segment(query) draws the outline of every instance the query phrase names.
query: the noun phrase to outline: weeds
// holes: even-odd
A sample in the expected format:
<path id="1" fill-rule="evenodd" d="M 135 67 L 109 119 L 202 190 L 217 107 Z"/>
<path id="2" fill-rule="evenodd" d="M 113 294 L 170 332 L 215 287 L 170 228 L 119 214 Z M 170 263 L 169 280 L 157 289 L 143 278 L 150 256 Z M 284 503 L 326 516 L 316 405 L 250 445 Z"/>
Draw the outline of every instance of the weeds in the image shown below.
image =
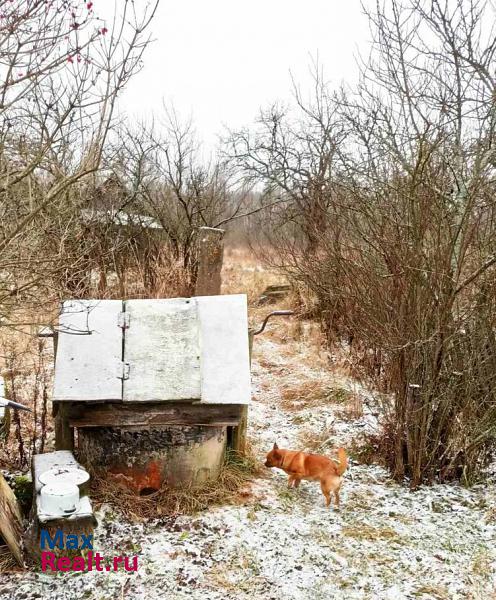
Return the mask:
<path id="1" fill-rule="evenodd" d="M 381 528 L 368 525 L 364 523 L 362 523 L 355 525 L 348 525 L 343 527 L 342 530 L 343 535 L 349 536 L 361 540 L 377 540 L 400 541 L 401 539 L 398 533 L 391 528 L 385 527 Z"/>
<path id="2" fill-rule="evenodd" d="M 14 557 L 6 545 L 0 545 L 0 573 L 4 572 L 3 573 L 16 570 L 22 570 L 20 566 L 17 563 Z"/>
<path id="3" fill-rule="evenodd" d="M 7 441 L 0 449 L 0 465 L 17 469 L 27 469 L 33 454 L 46 451 L 49 437 L 53 427 L 49 413 L 50 409 L 49 395 L 51 390 L 52 370 L 52 360 L 51 343 L 44 339 L 27 336 L 23 338 L 17 337 L 1 344 L 1 351 L 4 367 L 2 373 L 4 377 L 7 398 L 31 408 L 32 413 L 11 410 L 11 421 L 10 432 L 5 432 Z"/>
<path id="4" fill-rule="evenodd" d="M 288 409 L 293 408 L 301 403 L 308 407 L 331 403 L 341 404 L 346 402 L 350 397 L 350 393 L 345 389 L 322 379 L 310 379 L 296 383 L 290 383 L 285 385 L 281 391 L 282 402 L 281 404 L 283 408 Z"/>
<path id="5" fill-rule="evenodd" d="M 161 516 L 171 516 L 196 513 L 209 507 L 236 501 L 242 488 L 249 482 L 258 471 L 259 467 L 254 457 L 250 455 L 242 456 L 230 451 L 227 455 L 217 480 L 195 485 L 191 485 L 174 488 L 165 485 L 157 491 L 144 496 L 139 496 L 114 480 L 97 474 L 93 476 L 91 492 L 92 500 L 96 505 L 107 504 L 118 510 L 139 520 L 154 518 Z"/>
<path id="6" fill-rule="evenodd" d="M 316 432 L 311 429 L 304 429 L 299 432 L 298 439 L 299 446 L 308 452 L 314 452 L 319 453 L 329 449 L 334 445 L 334 436 L 335 432 L 334 427 L 331 425 L 323 428 L 320 432 Z"/>

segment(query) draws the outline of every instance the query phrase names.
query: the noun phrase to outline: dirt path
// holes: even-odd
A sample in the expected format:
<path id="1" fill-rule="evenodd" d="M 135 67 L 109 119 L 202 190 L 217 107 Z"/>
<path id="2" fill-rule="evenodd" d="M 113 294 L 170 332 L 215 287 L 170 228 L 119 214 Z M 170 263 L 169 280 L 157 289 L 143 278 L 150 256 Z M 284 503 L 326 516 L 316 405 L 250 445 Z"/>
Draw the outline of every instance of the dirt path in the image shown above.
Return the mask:
<path id="1" fill-rule="evenodd" d="M 345 480 L 341 511 L 326 511 L 318 485 L 303 482 L 298 490 L 287 490 L 284 474 L 274 471 L 253 482 L 243 504 L 216 508 L 193 517 L 165 519 L 144 525 L 131 523 L 107 509 L 100 512 L 96 544 L 104 555 L 139 554 L 139 572 L 134 574 L 106 573 L 45 575 L 29 573 L 0 579 L 0 598 L 15 600 L 41 598 L 68 599 L 224 599 L 370 599 L 435 598 L 485 599 L 495 597 L 496 551 L 496 502 L 494 485 L 478 486 L 469 490 L 456 486 L 436 486 L 413 493 L 391 481 L 381 467 L 353 465 Z M 369 395 L 345 376 L 342 366 L 329 373 L 327 355 L 321 351 L 317 331 L 310 325 L 298 326 L 279 320 L 267 335 L 257 338 L 253 364 L 254 399 L 250 414 L 250 437 L 260 461 L 276 439 L 281 446 L 316 448 L 325 453 L 338 444 L 345 444 L 375 426 L 375 411 Z"/>

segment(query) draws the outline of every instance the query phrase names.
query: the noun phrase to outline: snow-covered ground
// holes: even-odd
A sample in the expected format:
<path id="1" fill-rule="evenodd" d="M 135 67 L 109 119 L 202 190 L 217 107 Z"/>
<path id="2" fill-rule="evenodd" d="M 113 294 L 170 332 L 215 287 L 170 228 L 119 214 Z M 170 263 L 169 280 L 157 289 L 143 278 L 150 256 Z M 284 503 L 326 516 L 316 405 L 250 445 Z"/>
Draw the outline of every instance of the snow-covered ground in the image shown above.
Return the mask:
<path id="1" fill-rule="evenodd" d="M 225 599 L 392 599 L 412 598 L 455 599 L 496 599 L 496 499 L 494 482 L 467 489 L 454 485 L 438 485 L 413 492 L 393 482 L 382 468 L 353 464 L 343 486 L 341 510 L 326 510 L 318 484 L 303 482 L 298 490 L 287 490 L 285 474 L 270 471 L 254 481 L 238 505 L 218 507 L 194 516 L 167 518 L 148 523 L 133 523 L 107 506 L 100 511 L 95 543 L 102 555 L 139 555 L 138 573 L 41 574 L 27 573 L 0 576 L 0 598 L 15 600 L 41 598 L 66 599 Z M 376 413 L 371 396 L 337 370 L 328 372 L 328 357 L 319 349 L 310 330 L 299 334 L 298 340 L 292 339 L 290 325 L 281 321 L 270 326 L 272 331 L 257 338 L 253 372 L 254 401 L 250 411 L 250 435 L 254 449 L 261 461 L 276 439 L 280 446 L 296 448 L 316 440 L 322 443 L 322 452 L 355 439 L 376 426 Z M 320 402 L 314 397 L 302 400 L 287 392 L 305 382 L 317 382 L 317 388 L 338 390 L 333 401 Z M 363 411 L 343 413 L 350 400 L 346 393 L 363 403 Z"/>

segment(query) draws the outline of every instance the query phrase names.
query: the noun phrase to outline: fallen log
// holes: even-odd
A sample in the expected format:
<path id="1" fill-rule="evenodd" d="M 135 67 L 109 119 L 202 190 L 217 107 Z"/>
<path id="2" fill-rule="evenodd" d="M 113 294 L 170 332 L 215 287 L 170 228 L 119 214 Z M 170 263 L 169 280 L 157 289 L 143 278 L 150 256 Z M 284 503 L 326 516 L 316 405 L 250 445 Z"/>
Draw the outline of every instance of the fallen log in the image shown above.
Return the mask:
<path id="1" fill-rule="evenodd" d="M 24 565 L 22 546 L 22 518 L 19 506 L 16 498 L 10 487 L 0 472 L 0 535 L 4 540 L 16 561 L 20 566 Z"/>

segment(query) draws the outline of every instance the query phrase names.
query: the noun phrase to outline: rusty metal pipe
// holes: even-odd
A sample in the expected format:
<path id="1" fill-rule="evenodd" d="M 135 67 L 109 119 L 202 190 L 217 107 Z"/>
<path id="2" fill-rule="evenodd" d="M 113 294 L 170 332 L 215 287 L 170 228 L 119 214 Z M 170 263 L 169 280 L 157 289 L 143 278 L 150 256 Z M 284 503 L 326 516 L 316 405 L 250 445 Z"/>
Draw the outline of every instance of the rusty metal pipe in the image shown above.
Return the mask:
<path id="1" fill-rule="evenodd" d="M 260 328 L 252 333 L 253 336 L 257 335 L 261 333 L 265 330 L 267 323 L 272 316 L 290 316 L 294 314 L 294 311 L 290 310 L 278 310 L 270 313 L 266 316 Z"/>

